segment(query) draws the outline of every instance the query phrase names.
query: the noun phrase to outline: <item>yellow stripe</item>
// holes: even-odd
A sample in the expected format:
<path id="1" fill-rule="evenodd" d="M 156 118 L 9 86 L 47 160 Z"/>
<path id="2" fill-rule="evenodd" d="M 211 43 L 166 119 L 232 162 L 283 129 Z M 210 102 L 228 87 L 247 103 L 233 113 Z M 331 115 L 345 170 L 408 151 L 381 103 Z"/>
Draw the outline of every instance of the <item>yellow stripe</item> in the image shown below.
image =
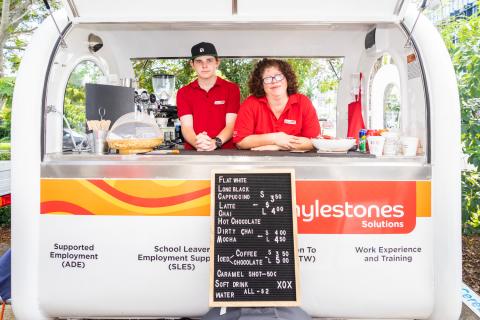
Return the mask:
<path id="1" fill-rule="evenodd" d="M 178 216 L 210 216 L 210 195 L 206 195 L 193 200 L 174 205 L 163 207 L 157 207 L 151 208 L 138 206 L 126 203 L 112 196 L 90 183 L 84 179 L 76 179 L 56 180 L 42 179 L 41 184 L 41 202 L 56 201 L 65 201 L 81 207 L 96 215 L 155 215 Z M 184 192 L 193 192 L 209 184 L 207 182 L 189 184 L 184 180 L 181 182 Z M 156 195 L 160 194 L 171 193 L 169 189 L 169 183 L 165 183 L 167 185 L 162 188 L 157 187 Z M 149 189 L 154 189 L 152 184 L 146 183 Z M 170 185 L 177 187 L 181 184 L 177 183 Z M 132 188 L 137 191 L 141 188 Z"/>
<path id="2" fill-rule="evenodd" d="M 145 198 L 157 198 L 160 190 L 162 197 L 178 196 L 187 192 L 192 192 L 210 187 L 209 181 L 168 180 L 111 180 L 105 179 L 104 182 L 119 191 L 128 195 Z"/>
<path id="3" fill-rule="evenodd" d="M 112 196 L 85 180 L 79 180 L 80 184 L 91 193 L 98 197 L 97 201 L 81 201 L 84 208 L 96 214 L 132 214 L 132 213 L 148 215 L 162 215 L 167 214 L 172 215 L 176 215 L 175 212 L 187 211 L 191 211 L 191 215 L 199 215 L 195 209 L 210 204 L 210 196 L 208 195 L 198 198 L 194 200 L 175 205 L 164 207 L 158 207 L 150 208 L 133 205 L 124 202 Z M 181 213 L 181 215 L 185 215 L 185 213 Z M 116 211 L 114 213 L 110 211 Z"/>
<path id="4" fill-rule="evenodd" d="M 431 208 L 431 181 L 416 181 L 416 207 L 417 217 L 432 217 Z"/>

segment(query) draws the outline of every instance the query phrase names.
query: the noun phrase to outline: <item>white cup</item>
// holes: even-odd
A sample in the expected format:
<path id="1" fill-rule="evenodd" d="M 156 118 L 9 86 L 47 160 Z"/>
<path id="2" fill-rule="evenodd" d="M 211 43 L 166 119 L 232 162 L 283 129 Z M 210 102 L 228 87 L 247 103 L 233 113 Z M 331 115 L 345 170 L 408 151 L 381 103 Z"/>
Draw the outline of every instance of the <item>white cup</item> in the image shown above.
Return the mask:
<path id="1" fill-rule="evenodd" d="M 367 139 L 368 144 L 370 153 L 376 156 L 380 156 L 383 154 L 383 150 L 385 142 L 385 137 L 381 136 L 368 136 Z"/>
<path id="2" fill-rule="evenodd" d="M 418 144 L 419 141 L 417 137 L 402 137 L 400 141 L 401 141 L 402 152 L 404 156 L 416 156 L 417 152 Z"/>
<path id="3" fill-rule="evenodd" d="M 396 155 L 397 153 L 398 146 L 399 140 L 399 134 L 396 132 L 384 132 L 381 134 L 384 138 L 385 136 L 384 155 Z"/>

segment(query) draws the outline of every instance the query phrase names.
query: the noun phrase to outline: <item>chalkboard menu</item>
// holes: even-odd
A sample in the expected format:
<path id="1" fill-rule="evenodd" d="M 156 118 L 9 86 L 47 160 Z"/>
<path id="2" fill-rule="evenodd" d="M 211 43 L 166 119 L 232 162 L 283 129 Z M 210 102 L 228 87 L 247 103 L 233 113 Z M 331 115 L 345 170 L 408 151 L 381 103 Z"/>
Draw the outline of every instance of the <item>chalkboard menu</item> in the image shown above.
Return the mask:
<path id="1" fill-rule="evenodd" d="M 294 213 L 295 199 L 294 170 L 234 172 L 212 171 L 212 214 L 210 306 L 214 307 L 229 306 L 294 306 L 299 304 L 298 259 L 296 240 L 296 217 Z"/>

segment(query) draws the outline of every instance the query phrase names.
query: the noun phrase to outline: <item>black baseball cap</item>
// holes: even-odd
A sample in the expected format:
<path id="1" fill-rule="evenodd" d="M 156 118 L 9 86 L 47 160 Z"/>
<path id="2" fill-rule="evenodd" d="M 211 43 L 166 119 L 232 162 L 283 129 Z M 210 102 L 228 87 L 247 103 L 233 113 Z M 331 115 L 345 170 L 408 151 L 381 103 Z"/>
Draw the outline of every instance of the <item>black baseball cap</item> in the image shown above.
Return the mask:
<path id="1" fill-rule="evenodd" d="M 215 47 L 212 43 L 204 42 L 200 42 L 192 47 L 191 50 L 192 60 L 200 56 L 211 56 L 218 57 L 217 52 Z"/>

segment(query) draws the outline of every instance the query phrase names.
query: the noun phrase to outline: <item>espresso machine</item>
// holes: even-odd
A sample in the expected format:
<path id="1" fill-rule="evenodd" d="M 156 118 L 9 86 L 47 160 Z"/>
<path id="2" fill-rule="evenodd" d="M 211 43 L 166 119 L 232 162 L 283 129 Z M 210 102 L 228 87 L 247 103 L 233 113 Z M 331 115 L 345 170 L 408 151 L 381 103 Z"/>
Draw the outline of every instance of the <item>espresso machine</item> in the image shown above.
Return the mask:
<path id="1" fill-rule="evenodd" d="M 154 93 L 150 94 L 150 103 L 154 110 L 154 116 L 157 123 L 164 135 L 164 147 L 167 148 L 182 144 L 182 140 L 180 126 L 180 122 L 178 118 L 176 105 L 170 103 L 171 100 L 175 91 L 175 76 L 167 74 L 160 74 L 152 76 L 152 85 Z"/>

